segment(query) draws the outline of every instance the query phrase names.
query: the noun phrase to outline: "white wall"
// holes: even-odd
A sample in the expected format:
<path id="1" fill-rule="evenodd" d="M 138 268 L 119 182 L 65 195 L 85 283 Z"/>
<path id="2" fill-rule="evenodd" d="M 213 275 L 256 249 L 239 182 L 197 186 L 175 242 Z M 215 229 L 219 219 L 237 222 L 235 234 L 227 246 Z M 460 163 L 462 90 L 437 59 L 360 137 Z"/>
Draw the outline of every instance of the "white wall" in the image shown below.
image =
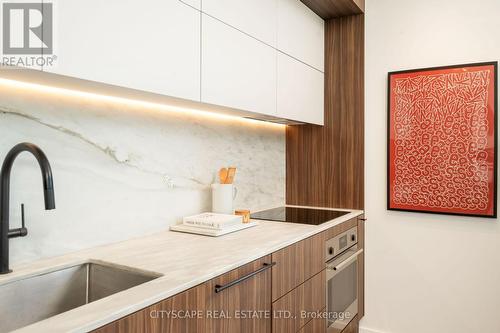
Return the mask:
<path id="1" fill-rule="evenodd" d="M 500 226 L 498 220 L 395 212 L 386 211 L 386 163 L 387 71 L 476 62 L 500 60 L 500 0 L 367 0 L 366 17 L 366 208 L 368 220 L 366 226 L 366 315 L 361 324 L 362 328 L 389 333 L 463 333 L 500 333 Z"/>
<path id="2" fill-rule="evenodd" d="M 10 240 L 11 264 L 18 263 L 165 230 L 184 216 L 210 210 L 211 200 L 209 187 L 219 167 L 233 165 L 239 167 L 235 182 L 239 191 L 235 204 L 236 208 L 260 209 L 284 203 L 285 147 L 284 128 L 264 123 L 252 123 L 174 114 L 111 103 L 57 95 L 51 95 L 0 86 L 0 161 L 10 148 L 19 142 L 28 141 L 39 145 L 46 153 L 53 168 L 57 210 L 46 212 L 43 208 L 42 181 L 35 158 L 24 152 L 13 167 L 11 189 L 11 229 L 20 225 L 20 203 L 26 203 L 28 237 Z"/>

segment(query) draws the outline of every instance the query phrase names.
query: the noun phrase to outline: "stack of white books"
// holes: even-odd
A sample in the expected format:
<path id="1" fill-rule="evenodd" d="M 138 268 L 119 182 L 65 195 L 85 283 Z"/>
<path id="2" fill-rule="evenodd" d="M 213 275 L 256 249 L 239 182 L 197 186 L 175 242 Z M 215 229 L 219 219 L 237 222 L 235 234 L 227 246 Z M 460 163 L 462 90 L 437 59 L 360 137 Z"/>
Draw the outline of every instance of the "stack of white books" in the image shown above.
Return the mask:
<path id="1" fill-rule="evenodd" d="M 169 230 L 212 236 L 218 236 L 255 226 L 257 222 L 243 223 L 243 217 L 238 215 L 222 214 L 208 212 L 192 216 L 184 217 L 182 224 L 171 226 Z"/>

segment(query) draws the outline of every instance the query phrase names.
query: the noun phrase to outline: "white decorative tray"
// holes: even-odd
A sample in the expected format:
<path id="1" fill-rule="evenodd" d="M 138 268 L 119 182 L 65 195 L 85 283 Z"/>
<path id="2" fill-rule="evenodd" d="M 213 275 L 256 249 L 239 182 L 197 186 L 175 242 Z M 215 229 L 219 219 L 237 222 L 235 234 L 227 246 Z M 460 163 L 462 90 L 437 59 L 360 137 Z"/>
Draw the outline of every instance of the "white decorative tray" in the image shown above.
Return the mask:
<path id="1" fill-rule="evenodd" d="M 202 235 L 216 237 L 252 227 L 259 225 L 257 222 L 252 221 L 248 223 L 243 223 L 230 227 L 223 229 L 216 229 L 212 230 L 207 228 L 194 227 L 182 224 L 170 226 L 170 230 L 173 231 L 189 233 Z"/>

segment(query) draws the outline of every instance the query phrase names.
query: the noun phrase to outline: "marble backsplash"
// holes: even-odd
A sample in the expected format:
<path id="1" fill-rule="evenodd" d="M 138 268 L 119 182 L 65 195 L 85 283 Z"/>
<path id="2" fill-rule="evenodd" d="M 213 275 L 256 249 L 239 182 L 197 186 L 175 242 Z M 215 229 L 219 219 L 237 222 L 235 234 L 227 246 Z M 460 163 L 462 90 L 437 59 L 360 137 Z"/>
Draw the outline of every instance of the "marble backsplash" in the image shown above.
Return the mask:
<path id="1" fill-rule="evenodd" d="M 222 166 L 233 165 L 239 167 L 235 183 L 238 190 L 235 207 L 255 210 L 283 204 L 285 187 L 285 131 L 283 127 L 265 123 L 253 123 L 242 120 L 229 120 L 144 109 L 128 105 L 17 89 L 1 86 L 0 91 L 0 160 L 17 143 L 27 141 L 39 145 L 47 154 L 53 169 L 57 210 L 45 211 L 43 207 L 42 182 L 36 160 L 26 152 L 20 155 L 13 168 L 11 182 L 11 229 L 20 225 L 20 204 L 25 202 L 28 237 L 10 240 L 11 261 L 12 265 L 165 230 L 172 224 L 178 223 L 183 216 L 210 210 L 211 198 L 209 186 L 216 178 L 216 171 Z"/>

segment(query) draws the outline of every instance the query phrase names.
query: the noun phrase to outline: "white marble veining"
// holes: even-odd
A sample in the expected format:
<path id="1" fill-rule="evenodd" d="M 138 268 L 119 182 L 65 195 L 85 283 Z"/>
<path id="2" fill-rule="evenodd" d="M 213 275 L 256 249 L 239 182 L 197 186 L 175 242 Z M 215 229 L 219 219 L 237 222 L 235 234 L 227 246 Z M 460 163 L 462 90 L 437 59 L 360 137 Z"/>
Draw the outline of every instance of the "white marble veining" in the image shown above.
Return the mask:
<path id="1" fill-rule="evenodd" d="M 238 191 L 235 208 L 254 210 L 284 204 L 285 158 L 284 128 L 265 123 L 259 124 L 236 120 L 225 120 L 161 111 L 154 109 L 140 109 L 136 106 L 17 89 L 0 86 L 0 160 L 17 143 L 27 141 L 39 145 L 46 153 L 53 168 L 57 210 L 44 212 L 41 179 L 36 161 L 28 154 L 21 155 L 13 168 L 11 188 L 11 228 L 20 224 L 20 204 L 25 202 L 29 237 L 10 240 L 11 265 L 165 230 L 172 224 L 178 223 L 181 217 L 209 210 L 211 205 L 209 184 L 213 182 L 218 168 L 231 165 L 239 167 L 235 183 Z"/>
<path id="2" fill-rule="evenodd" d="M 216 238 L 167 231 L 144 237 L 74 253 L 59 257 L 37 261 L 26 265 L 14 266 L 14 272 L 6 276 L 0 276 L 0 285 L 25 276 L 34 275 L 90 260 L 98 260 L 163 274 L 160 278 L 26 327 L 17 331 L 25 333 L 56 332 L 85 332 L 99 327 L 213 278 L 268 254 L 360 215 L 363 211 L 349 211 L 350 213 L 319 226 L 261 221 L 259 226 Z"/>

